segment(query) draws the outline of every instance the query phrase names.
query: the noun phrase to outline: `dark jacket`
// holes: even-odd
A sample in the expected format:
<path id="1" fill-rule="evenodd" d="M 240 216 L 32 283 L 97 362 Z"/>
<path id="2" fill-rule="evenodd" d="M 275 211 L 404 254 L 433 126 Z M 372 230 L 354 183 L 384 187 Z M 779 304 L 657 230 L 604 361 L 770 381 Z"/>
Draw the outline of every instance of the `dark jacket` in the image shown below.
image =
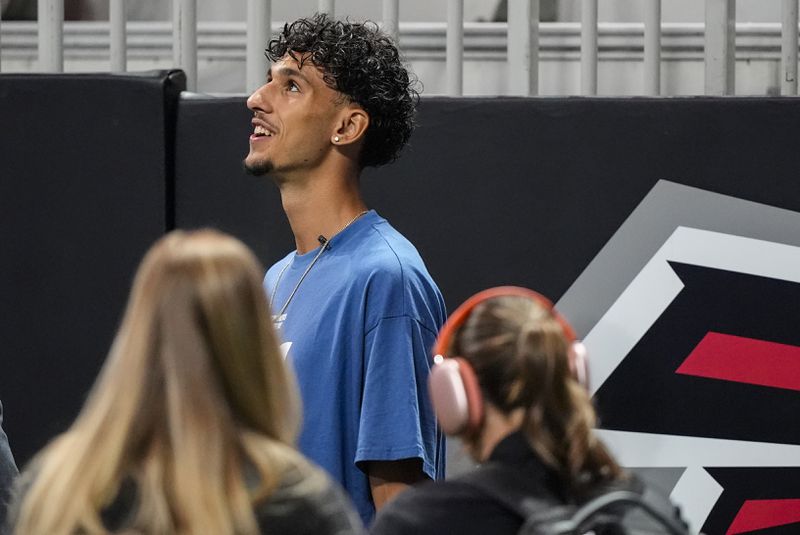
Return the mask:
<path id="1" fill-rule="evenodd" d="M 7 507 L 13 483 L 18 473 L 9 445 L 7 437 L 2 428 L 2 403 L 0 403 L 0 533 L 2 535 L 5 523 Z"/>
<path id="2" fill-rule="evenodd" d="M 486 535 L 516 535 L 523 525 L 523 518 L 491 495 L 485 488 L 475 484 L 475 480 L 488 473 L 480 470 L 442 482 L 428 482 L 403 493 L 380 512 L 370 531 L 372 535 L 428 535 L 441 534 Z M 510 435 L 501 441 L 492 452 L 489 461 L 493 467 L 502 466 L 502 473 L 507 474 L 502 487 L 512 495 L 536 498 L 539 504 L 571 504 L 585 501 L 589 496 L 578 498 L 573 496 L 561 476 L 542 462 L 532 449 L 522 433 L 518 432 Z M 645 489 L 639 480 L 631 479 L 619 483 L 630 490 Z M 552 505 L 541 505 L 543 509 Z"/>
<path id="3" fill-rule="evenodd" d="M 254 510 L 261 533 L 273 535 L 363 535 L 365 531 L 360 518 L 342 490 L 317 468 L 302 467 L 287 470 L 278 487 L 267 499 L 256 505 Z M 101 512 L 102 522 L 109 532 L 122 532 L 131 528 L 137 512 L 139 500 L 137 485 L 129 478 L 123 482 L 113 503 Z M 22 477 L 17 494 L 19 498 L 13 504 L 10 513 L 12 523 L 28 488 L 36 474 L 27 474 Z"/>
<path id="4" fill-rule="evenodd" d="M 372 526 L 371 535 L 477 534 L 516 535 L 523 523 L 520 517 L 470 483 L 455 478 L 441 482 L 426 482 L 403 493 L 381 510 Z M 566 494 L 556 473 L 539 460 L 521 433 L 514 433 L 501 441 L 494 449 L 489 460 L 514 466 L 528 483 L 525 490 L 533 496 L 556 496 L 566 500 Z"/>

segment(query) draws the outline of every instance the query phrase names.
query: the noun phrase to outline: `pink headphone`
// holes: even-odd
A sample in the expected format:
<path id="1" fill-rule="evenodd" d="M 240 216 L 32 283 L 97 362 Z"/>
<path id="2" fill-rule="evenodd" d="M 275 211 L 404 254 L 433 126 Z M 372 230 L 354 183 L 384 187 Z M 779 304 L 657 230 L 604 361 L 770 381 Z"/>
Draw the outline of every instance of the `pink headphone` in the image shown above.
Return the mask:
<path id="1" fill-rule="evenodd" d="M 576 340 L 575 332 L 563 316 L 554 310 L 552 302 L 540 294 L 526 288 L 513 286 L 503 286 L 484 290 L 471 297 L 455 310 L 442 327 L 433 348 L 434 364 L 429 377 L 429 388 L 435 412 L 443 431 L 449 435 L 475 435 L 480 429 L 483 420 L 484 404 L 477 376 L 467 361 L 461 357 L 445 355 L 456 332 L 465 322 L 476 306 L 492 298 L 508 296 L 519 296 L 531 299 L 552 312 L 556 321 L 561 325 L 565 336 L 571 344 L 568 354 L 570 370 L 579 383 L 588 389 L 588 372 L 586 364 L 586 350 L 582 343 Z"/>

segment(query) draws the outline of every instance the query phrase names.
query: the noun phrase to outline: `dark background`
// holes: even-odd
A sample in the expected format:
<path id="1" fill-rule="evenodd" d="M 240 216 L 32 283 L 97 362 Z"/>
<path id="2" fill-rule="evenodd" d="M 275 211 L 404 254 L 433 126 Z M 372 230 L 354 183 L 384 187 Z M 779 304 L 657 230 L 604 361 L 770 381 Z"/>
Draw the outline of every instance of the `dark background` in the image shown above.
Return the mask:
<path id="1" fill-rule="evenodd" d="M 151 243 L 167 229 L 172 170 L 175 111 L 179 91 L 185 84 L 182 72 L 134 76 L 92 75 L 0 75 L 0 333 L 0 397 L 4 405 L 4 424 L 17 460 L 22 463 L 74 418 L 107 352 L 117 326 L 138 261 Z"/>
<path id="2" fill-rule="evenodd" d="M 366 170 L 361 182 L 367 202 L 416 245 L 441 288 L 450 309 L 482 287 L 508 283 L 528 285 L 557 300 L 660 178 L 799 212 L 797 130 L 800 125 L 800 101 L 789 98 L 479 98 L 423 98 L 419 106 L 418 126 L 400 160 L 386 167 Z M 244 98 L 182 99 L 179 110 L 176 161 L 176 222 L 181 228 L 213 224 L 244 239 L 267 265 L 273 263 L 294 247 L 276 188 L 265 178 L 247 177 L 241 166 L 251 128 Z"/>

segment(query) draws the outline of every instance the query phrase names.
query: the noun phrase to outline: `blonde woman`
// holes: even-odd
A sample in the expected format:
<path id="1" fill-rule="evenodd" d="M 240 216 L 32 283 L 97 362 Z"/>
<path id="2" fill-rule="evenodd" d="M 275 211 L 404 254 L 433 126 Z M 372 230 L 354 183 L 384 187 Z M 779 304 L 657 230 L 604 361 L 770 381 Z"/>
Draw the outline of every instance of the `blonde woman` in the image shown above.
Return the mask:
<path id="1" fill-rule="evenodd" d="M 81 413 L 71 428 L 45 448 L 22 477 L 19 501 L 14 510 L 14 532 L 21 535 L 95 534 L 112 532 L 193 535 L 313 533 L 332 534 L 361 533 L 360 522 L 341 492 L 293 449 L 299 414 L 297 395 L 278 348 L 261 282 L 263 272 L 253 254 L 240 242 L 213 230 L 187 233 L 176 231 L 159 240 L 146 255 L 137 273 L 125 315 L 106 362 Z"/>

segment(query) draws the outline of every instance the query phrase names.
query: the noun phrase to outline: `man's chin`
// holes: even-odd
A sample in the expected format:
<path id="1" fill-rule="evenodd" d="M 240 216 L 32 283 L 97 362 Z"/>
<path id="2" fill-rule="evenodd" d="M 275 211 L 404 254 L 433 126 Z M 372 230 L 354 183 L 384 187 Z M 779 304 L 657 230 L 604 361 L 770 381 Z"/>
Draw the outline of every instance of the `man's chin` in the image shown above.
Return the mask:
<path id="1" fill-rule="evenodd" d="M 269 174 L 273 168 L 271 162 L 267 161 L 263 161 L 251 162 L 246 158 L 243 162 L 244 170 L 249 174 L 255 176 L 261 176 Z"/>

